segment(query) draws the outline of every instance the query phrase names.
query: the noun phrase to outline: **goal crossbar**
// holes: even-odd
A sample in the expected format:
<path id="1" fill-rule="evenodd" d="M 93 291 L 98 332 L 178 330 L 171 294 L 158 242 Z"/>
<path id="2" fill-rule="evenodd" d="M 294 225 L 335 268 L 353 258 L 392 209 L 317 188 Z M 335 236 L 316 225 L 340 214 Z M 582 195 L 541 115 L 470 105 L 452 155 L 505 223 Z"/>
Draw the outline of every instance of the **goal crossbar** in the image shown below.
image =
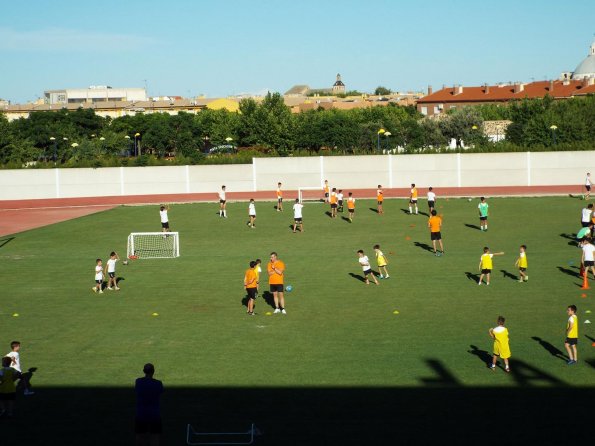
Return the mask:
<path id="1" fill-rule="evenodd" d="M 174 258 L 180 256 L 179 241 L 179 232 L 135 232 L 128 235 L 127 250 L 127 257 L 135 259 L 162 258 Z"/>

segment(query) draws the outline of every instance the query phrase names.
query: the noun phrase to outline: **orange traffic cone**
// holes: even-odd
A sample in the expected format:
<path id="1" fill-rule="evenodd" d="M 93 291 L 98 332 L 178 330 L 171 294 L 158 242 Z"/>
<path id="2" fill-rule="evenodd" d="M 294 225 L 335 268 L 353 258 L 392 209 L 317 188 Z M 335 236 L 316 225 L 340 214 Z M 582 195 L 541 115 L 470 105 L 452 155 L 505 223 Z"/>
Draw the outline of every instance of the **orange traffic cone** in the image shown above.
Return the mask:
<path id="1" fill-rule="evenodd" d="M 581 289 L 586 290 L 590 288 L 589 286 L 588 279 L 588 274 L 586 270 L 585 271 L 583 275 L 583 284 L 581 288 Z"/>

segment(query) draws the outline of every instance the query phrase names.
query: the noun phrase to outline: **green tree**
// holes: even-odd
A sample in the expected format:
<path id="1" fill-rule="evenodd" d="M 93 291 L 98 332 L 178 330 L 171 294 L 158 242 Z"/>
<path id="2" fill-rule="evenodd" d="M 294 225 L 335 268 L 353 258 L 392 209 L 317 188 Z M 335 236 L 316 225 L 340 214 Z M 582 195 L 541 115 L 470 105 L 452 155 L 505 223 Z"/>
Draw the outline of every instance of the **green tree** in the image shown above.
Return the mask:
<path id="1" fill-rule="evenodd" d="M 391 90 L 387 88 L 382 86 L 379 86 L 375 89 L 374 94 L 375 95 L 382 96 L 386 96 L 392 94 L 392 92 Z"/>

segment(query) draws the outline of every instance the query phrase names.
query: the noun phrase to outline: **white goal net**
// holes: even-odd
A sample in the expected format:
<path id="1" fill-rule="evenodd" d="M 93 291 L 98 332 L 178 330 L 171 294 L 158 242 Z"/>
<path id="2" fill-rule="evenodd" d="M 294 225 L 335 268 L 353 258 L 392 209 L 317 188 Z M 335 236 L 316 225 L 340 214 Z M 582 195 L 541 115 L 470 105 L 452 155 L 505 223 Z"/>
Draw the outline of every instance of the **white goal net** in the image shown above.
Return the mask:
<path id="1" fill-rule="evenodd" d="M 132 233 L 128 236 L 127 251 L 127 258 L 147 259 L 152 258 L 174 258 L 180 256 L 179 245 L 179 232 L 143 232 L 141 233 Z"/>
<path id="2" fill-rule="evenodd" d="M 317 202 L 324 201 L 324 189 L 320 186 L 316 186 L 312 187 L 298 187 L 298 197 L 301 203 L 310 201 L 311 202 L 315 201 Z"/>

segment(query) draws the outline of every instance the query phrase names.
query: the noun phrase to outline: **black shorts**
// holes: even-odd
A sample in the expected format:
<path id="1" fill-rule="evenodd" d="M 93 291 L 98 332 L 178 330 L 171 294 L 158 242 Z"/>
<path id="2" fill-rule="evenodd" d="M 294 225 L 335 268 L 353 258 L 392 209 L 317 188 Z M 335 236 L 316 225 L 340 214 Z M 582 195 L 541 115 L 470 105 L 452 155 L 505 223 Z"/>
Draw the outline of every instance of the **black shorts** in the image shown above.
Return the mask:
<path id="1" fill-rule="evenodd" d="M 348 208 L 348 212 L 350 213 L 354 213 L 355 212 L 355 208 Z"/>
<path id="2" fill-rule="evenodd" d="M 283 200 L 283 198 L 281 197 L 276 198 L 278 199 L 278 203 L 281 203 Z"/>
<path id="3" fill-rule="evenodd" d="M 225 204 L 226 202 L 226 200 L 219 200 L 220 204 Z"/>
<path id="4" fill-rule="evenodd" d="M 108 272 L 108 276 L 113 279 L 114 277 L 115 279 L 115 272 Z"/>
<path id="5" fill-rule="evenodd" d="M 585 260 L 584 262 L 584 266 L 586 267 L 590 267 L 595 266 L 595 261 L 589 261 Z"/>
<path id="6" fill-rule="evenodd" d="M 379 205 L 382 205 L 383 203 L 383 201 L 377 201 L 378 206 Z"/>
<path id="7" fill-rule="evenodd" d="M 331 209 L 336 209 L 338 207 L 336 203 L 332 203 L 331 205 Z"/>
<path id="8" fill-rule="evenodd" d="M 363 272 L 365 276 L 370 275 L 368 274 L 373 274 L 372 269 L 366 269 L 368 270 L 364 270 Z"/>
<path id="9" fill-rule="evenodd" d="M 582 227 L 588 227 L 591 222 L 589 221 L 586 222 L 582 221 L 581 222 Z"/>
<path id="10" fill-rule="evenodd" d="M 12 401 L 16 400 L 16 392 L 12 392 L 14 393 L 0 393 L 0 400 L 5 401 Z"/>
<path id="11" fill-rule="evenodd" d="M 297 223 L 302 223 L 302 218 L 294 218 L 294 222 Z"/>
<path id="12" fill-rule="evenodd" d="M 483 274 L 490 274 L 492 270 L 490 269 L 482 269 L 481 272 Z"/>
<path id="13" fill-rule="evenodd" d="M 428 201 L 428 205 L 430 208 L 434 208 L 435 206 L 435 202 L 433 201 Z"/>
<path id="14" fill-rule="evenodd" d="M 282 292 L 284 291 L 284 287 L 283 284 L 269 284 L 269 288 L 270 292 Z"/>
<path id="15" fill-rule="evenodd" d="M 417 201 L 419 200 L 415 199 L 410 199 L 410 204 L 417 204 Z"/>
<path id="16" fill-rule="evenodd" d="M 254 214 L 249 214 L 249 217 L 254 218 L 256 218 L 256 215 Z"/>
<path id="17" fill-rule="evenodd" d="M 95 283 L 98 284 L 102 284 L 103 282 L 102 278 L 101 280 L 95 280 Z"/>
<path id="18" fill-rule="evenodd" d="M 565 343 L 569 345 L 577 345 L 578 341 L 578 339 L 576 338 L 566 338 Z"/>
<path id="19" fill-rule="evenodd" d="M 520 266 L 519 271 L 523 272 L 527 272 L 526 271 L 527 268 L 521 267 Z"/>
<path id="20" fill-rule="evenodd" d="M 591 189 L 591 185 L 585 185 L 585 189 L 588 191 L 592 190 Z"/>
<path id="21" fill-rule="evenodd" d="M 431 240 L 434 241 L 441 240 L 441 232 L 431 232 Z"/>
<path id="22" fill-rule="evenodd" d="M 488 217 L 486 216 L 481 216 L 479 217 L 480 221 L 487 221 Z"/>
<path id="23" fill-rule="evenodd" d="M 338 203 L 339 207 L 343 207 L 343 200 L 339 200 Z"/>
<path id="24" fill-rule="evenodd" d="M 163 229 L 169 229 L 169 223 L 167 222 L 162 222 L 161 224 Z"/>
<path id="25" fill-rule="evenodd" d="M 146 433 L 155 434 L 162 434 L 162 424 L 161 420 L 154 420 L 150 421 L 142 420 L 135 419 L 135 430 L 134 428 L 136 434 L 148 434 Z"/>
<path id="26" fill-rule="evenodd" d="M 256 299 L 257 292 L 257 288 L 246 288 L 247 294 L 249 299 Z"/>

